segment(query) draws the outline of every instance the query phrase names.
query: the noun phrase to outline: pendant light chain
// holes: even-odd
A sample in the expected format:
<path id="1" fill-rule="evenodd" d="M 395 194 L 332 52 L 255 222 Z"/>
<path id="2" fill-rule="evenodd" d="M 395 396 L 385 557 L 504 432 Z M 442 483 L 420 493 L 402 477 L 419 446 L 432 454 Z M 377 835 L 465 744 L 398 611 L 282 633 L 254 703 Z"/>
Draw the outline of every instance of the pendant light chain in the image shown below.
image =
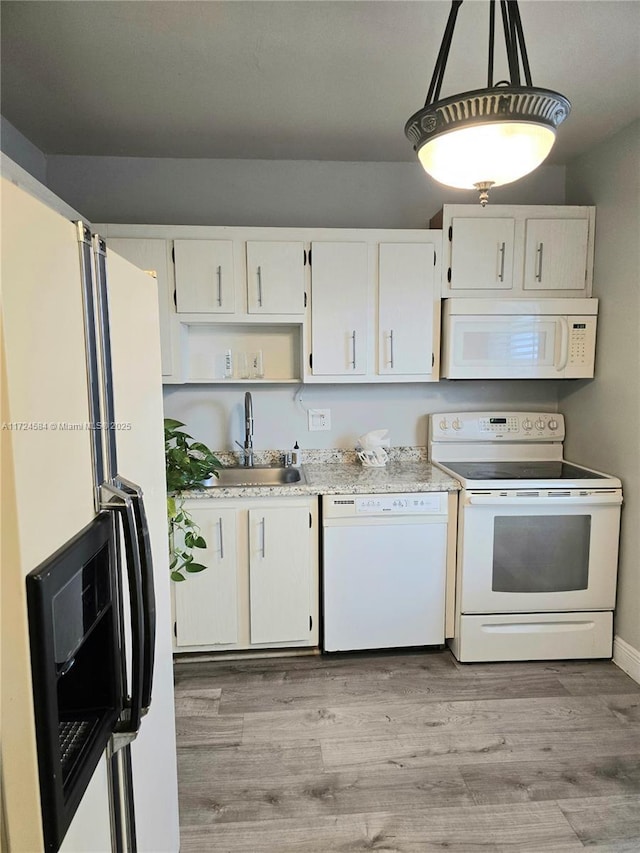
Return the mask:
<path id="1" fill-rule="evenodd" d="M 527 52 L 518 4 L 515 1 L 512 6 L 512 14 L 519 46 L 526 86 L 532 87 L 532 82 Z"/>
<path id="2" fill-rule="evenodd" d="M 495 38 L 495 0 L 490 0 L 489 7 L 489 41 L 487 87 L 493 89 L 494 52 Z"/>
<path id="3" fill-rule="evenodd" d="M 439 99 L 442 82 L 450 48 L 459 8 L 462 4 L 463 0 L 453 0 L 439 52 L 424 107 L 426 107 Z"/>

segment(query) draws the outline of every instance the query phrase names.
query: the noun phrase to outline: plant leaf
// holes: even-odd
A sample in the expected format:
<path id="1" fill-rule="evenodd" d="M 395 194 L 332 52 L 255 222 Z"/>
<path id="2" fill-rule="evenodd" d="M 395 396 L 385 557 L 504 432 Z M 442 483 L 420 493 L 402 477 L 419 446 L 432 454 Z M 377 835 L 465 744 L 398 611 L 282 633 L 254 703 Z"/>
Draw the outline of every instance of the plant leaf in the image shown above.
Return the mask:
<path id="1" fill-rule="evenodd" d="M 186 579 L 183 575 L 176 571 L 172 571 L 170 575 L 171 579 L 175 582 L 181 582 L 186 580 Z"/>
<path id="2" fill-rule="evenodd" d="M 195 563 L 191 563 L 186 567 L 186 571 L 190 573 L 197 573 L 202 571 L 206 569 L 206 566 L 201 564 Z"/>

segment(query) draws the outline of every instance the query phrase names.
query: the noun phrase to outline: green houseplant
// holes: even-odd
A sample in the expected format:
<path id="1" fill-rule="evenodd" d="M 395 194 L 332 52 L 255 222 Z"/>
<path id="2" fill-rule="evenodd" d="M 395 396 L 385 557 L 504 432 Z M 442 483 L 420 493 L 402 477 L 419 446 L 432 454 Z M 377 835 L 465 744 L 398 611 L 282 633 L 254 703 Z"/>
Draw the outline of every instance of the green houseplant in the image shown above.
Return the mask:
<path id="1" fill-rule="evenodd" d="M 187 490 L 203 488 L 202 481 L 213 475 L 217 476 L 217 468 L 223 467 L 220 462 L 205 444 L 193 440 L 191 436 L 182 430 L 185 424 L 177 420 L 166 418 L 164 422 L 165 454 L 166 463 L 167 507 L 171 580 L 177 582 L 186 581 L 183 572 L 194 573 L 202 571 L 207 567 L 195 560 L 193 550 L 207 548 L 206 540 L 200 535 L 200 530 L 185 507 L 180 493 Z"/>

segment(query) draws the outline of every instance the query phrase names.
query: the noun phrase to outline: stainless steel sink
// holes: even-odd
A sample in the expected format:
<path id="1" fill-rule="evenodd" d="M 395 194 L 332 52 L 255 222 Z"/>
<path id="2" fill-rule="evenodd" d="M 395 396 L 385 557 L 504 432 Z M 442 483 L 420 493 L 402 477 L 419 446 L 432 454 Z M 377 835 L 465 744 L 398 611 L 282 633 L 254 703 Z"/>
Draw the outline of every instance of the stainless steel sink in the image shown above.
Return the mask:
<path id="1" fill-rule="evenodd" d="M 298 468 L 278 466 L 254 466 L 250 467 L 238 466 L 231 466 L 217 469 L 218 477 L 213 476 L 202 484 L 208 488 L 221 488 L 255 486 L 269 487 L 276 486 L 305 484 L 304 474 Z"/>

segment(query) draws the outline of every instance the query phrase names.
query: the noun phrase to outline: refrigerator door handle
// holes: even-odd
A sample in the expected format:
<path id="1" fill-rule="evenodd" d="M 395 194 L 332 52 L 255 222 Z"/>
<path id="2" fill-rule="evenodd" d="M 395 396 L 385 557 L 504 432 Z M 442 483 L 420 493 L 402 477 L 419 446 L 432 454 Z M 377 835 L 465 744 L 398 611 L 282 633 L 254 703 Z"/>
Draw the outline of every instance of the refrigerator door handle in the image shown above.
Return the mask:
<path id="1" fill-rule="evenodd" d="M 121 739 L 119 745 L 124 745 L 132 739 L 139 729 L 142 712 L 142 697 L 144 662 L 144 618 L 142 580 L 139 545 L 140 540 L 134 503 L 129 493 L 115 484 L 101 484 L 101 509 L 116 512 L 121 516 L 124 537 L 130 607 L 132 647 L 131 652 L 131 695 L 128 705 L 128 712 L 116 726 L 116 732 L 133 737 Z"/>
<path id="2" fill-rule="evenodd" d="M 148 711 L 151 701 L 153 681 L 155 643 L 156 629 L 156 616 L 153 562 L 149 529 L 143 497 L 143 493 L 140 486 L 118 475 L 117 482 L 131 497 L 137 525 L 139 558 L 141 571 L 143 618 L 143 640 L 144 644 L 141 711 L 143 715 Z"/>

